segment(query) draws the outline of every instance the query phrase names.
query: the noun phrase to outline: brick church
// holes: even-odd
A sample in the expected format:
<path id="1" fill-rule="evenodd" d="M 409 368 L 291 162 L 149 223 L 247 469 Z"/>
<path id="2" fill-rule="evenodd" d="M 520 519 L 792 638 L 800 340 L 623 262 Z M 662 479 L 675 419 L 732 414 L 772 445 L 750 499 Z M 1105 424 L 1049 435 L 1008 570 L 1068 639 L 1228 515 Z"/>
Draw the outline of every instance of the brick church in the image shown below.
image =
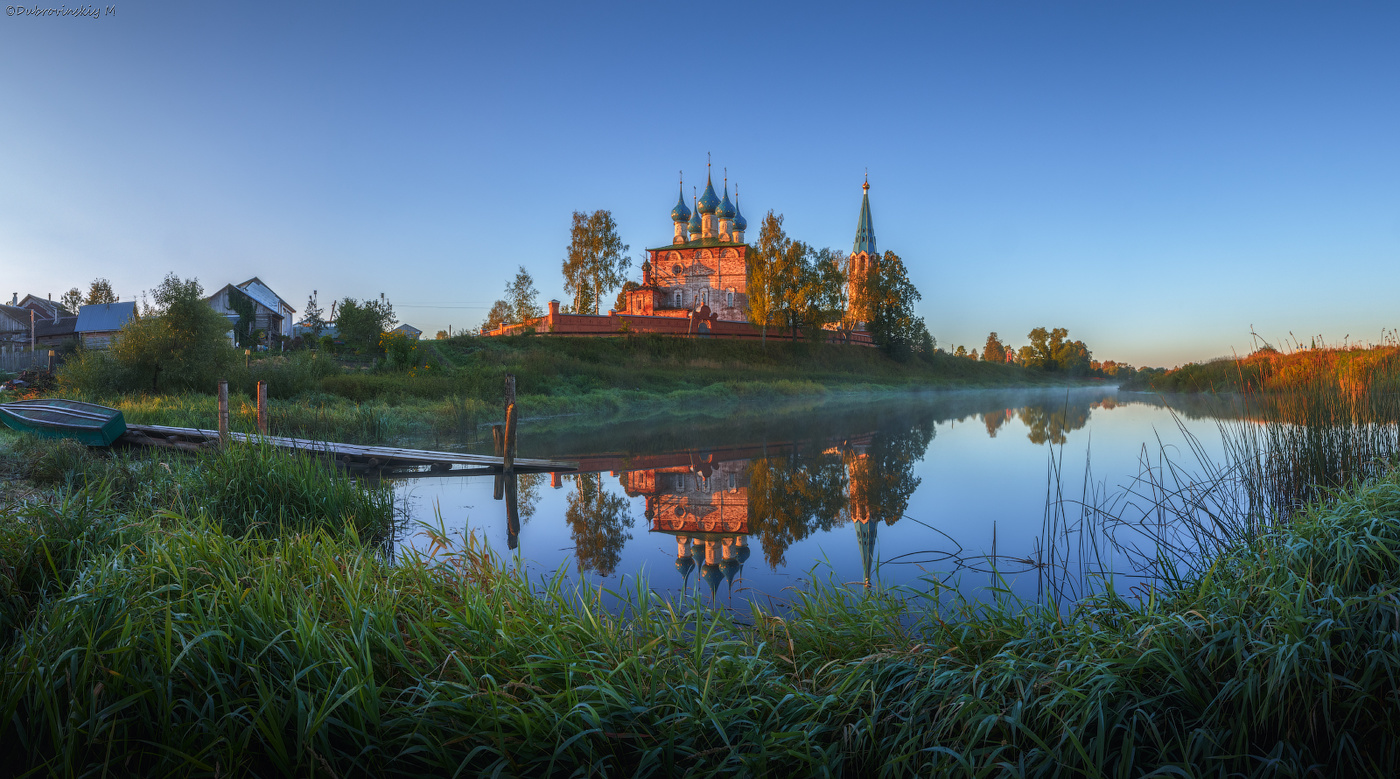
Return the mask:
<path id="1" fill-rule="evenodd" d="M 673 236 L 671 244 L 648 249 L 640 284 L 624 292 L 624 308 L 599 315 L 561 312 L 558 301 L 550 301 L 547 315 L 524 323 L 504 324 L 483 334 L 496 336 L 528 332 L 578 336 L 605 336 L 632 333 L 654 333 L 707 337 L 778 340 L 794 337 L 789 331 L 774 327 L 765 334 L 748 322 L 748 253 L 752 249 L 745 241 L 747 221 L 739 210 L 737 185 L 732 203 L 726 176 L 722 194 L 716 192 L 708 172 L 705 191 L 688 206 L 684 201 L 683 184 L 672 212 Z M 857 345 L 874 345 L 863 324 L 868 318 L 858 292 L 866 275 L 879 263 L 866 181 L 863 185 L 863 199 L 853 249 L 847 260 L 849 314 L 857 326 L 839 337 L 834 330 L 829 339 Z"/>
<path id="2" fill-rule="evenodd" d="M 715 191 L 708 174 L 706 188 L 691 209 L 684 204 L 683 189 L 672 212 L 673 240 L 670 245 L 648 249 L 648 260 L 643 264 L 641 286 L 626 293 L 626 314 L 691 317 L 690 312 L 708 308 L 715 321 L 747 322 L 747 246 L 743 240 L 747 223 L 739 210 L 737 188 L 734 203 L 730 202 L 726 177 L 722 199 Z"/>

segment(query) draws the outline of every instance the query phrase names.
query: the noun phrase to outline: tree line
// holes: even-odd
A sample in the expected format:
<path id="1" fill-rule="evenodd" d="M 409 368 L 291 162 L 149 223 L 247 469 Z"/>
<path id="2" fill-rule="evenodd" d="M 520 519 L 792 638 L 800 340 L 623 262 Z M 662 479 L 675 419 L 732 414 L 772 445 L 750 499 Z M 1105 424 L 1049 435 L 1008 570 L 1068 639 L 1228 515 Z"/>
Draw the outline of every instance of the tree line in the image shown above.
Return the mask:
<path id="1" fill-rule="evenodd" d="M 1009 363 L 1050 373 L 1057 373 L 1080 377 L 1097 376 L 1108 378 L 1129 378 L 1137 371 L 1133 366 L 1111 360 L 1102 361 L 1094 360 L 1091 351 L 1082 340 L 1069 340 L 1068 329 L 1061 327 L 1050 328 L 1036 327 L 1027 334 L 1029 343 L 1018 348 L 1006 344 L 995 330 L 990 333 L 980 354 L 976 348 L 969 351 L 960 345 L 952 349 L 953 356 L 998 363 Z"/>

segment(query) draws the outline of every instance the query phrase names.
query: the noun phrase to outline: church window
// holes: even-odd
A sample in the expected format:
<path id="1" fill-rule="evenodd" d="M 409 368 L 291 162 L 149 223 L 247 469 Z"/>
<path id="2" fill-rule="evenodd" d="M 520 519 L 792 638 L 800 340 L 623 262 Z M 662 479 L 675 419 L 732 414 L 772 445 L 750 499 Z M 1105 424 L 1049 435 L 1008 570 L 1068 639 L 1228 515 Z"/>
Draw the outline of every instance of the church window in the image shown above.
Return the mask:
<path id="1" fill-rule="evenodd" d="M 674 294 L 674 303 L 675 307 L 681 307 L 683 304 L 683 290 L 676 290 Z"/>
<path id="2" fill-rule="evenodd" d="M 733 289 L 729 289 L 726 293 L 726 306 L 732 308 L 734 305 L 734 293 Z"/>
<path id="3" fill-rule="evenodd" d="M 736 478 L 735 473 L 731 471 L 728 475 L 728 486 L 730 491 L 733 492 L 736 490 Z"/>

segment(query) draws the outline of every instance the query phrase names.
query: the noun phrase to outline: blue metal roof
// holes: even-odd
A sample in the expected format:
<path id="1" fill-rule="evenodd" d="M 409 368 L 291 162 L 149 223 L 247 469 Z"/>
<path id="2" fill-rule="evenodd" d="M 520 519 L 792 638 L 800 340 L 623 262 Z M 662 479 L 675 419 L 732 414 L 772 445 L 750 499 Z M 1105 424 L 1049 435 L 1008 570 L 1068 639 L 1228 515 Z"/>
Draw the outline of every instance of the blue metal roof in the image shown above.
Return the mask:
<path id="1" fill-rule="evenodd" d="M 708 176 L 706 189 L 699 199 L 698 204 L 698 210 L 702 215 L 707 214 L 713 214 L 720 203 L 719 197 L 716 193 Z"/>
<path id="2" fill-rule="evenodd" d="M 136 317 L 136 305 L 134 300 L 107 304 L 95 304 L 80 306 L 75 331 L 79 333 L 92 332 L 106 332 L 119 330 L 126 321 Z"/>
<path id="3" fill-rule="evenodd" d="M 718 218 L 727 219 L 732 219 L 735 215 L 735 208 L 729 200 L 726 181 L 724 188 L 724 194 L 723 199 L 717 208 L 715 213 Z"/>
<path id="4" fill-rule="evenodd" d="M 684 205 L 683 198 L 683 185 L 682 185 L 677 205 L 673 209 L 671 213 L 674 222 L 687 222 L 691 216 L 691 212 L 689 208 Z"/>
<path id="5" fill-rule="evenodd" d="M 862 205 L 852 253 L 857 254 L 866 252 L 873 256 L 877 254 L 875 235 L 868 196 L 869 186 L 867 181 L 863 186 L 864 193 Z"/>
<path id="6" fill-rule="evenodd" d="M 699 234 L 702 230 L 703 225 L 702 222 L 700 209 L 697 207 L 693 212 L 689 220 L 688 227 L 688 232 Z"/>

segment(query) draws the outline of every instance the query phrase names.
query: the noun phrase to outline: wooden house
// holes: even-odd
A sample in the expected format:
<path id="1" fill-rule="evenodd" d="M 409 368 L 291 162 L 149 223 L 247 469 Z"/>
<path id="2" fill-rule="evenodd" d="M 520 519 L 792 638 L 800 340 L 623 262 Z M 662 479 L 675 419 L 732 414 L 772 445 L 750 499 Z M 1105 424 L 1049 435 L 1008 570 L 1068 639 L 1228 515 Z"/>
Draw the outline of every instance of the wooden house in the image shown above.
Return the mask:
<path id="1" fill-rule="evenodd" d="M 256 276 L 244 282 L 227 285 L 206 299 L 214 309 L 229 319 L 231 337 L 233 327 L 240 319 L 238 308 L 245 304 L 241 300 L 251 301 L 253 311 L 253 330 L 262 330 L 270 336 L 292 337 L 295 310 Z"/>
<path id="2" fill-rule="evenodd" d="M 128 321 L 138 317 L 135 301 L 125 301 L 116 303 L 83 305 L 80 309 L 73 330 L 83 347 L 102 349 L 108 347 L 123 325 Z"/>

